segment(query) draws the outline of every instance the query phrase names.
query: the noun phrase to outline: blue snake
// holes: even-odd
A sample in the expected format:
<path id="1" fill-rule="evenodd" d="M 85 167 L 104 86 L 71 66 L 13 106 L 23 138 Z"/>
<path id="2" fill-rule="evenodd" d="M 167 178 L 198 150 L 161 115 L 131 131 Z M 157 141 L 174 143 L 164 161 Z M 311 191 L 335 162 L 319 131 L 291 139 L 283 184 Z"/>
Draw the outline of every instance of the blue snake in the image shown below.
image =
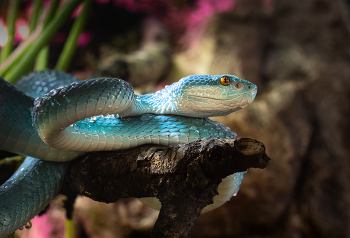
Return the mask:
<path id="1" fill-rule="evenodd" d="M 211 137 L 234 138 L 236 134 L 218 122 L 212 121 L 207 117 L 226 115 L 245 107 L 253 101 L 258 90 L 254 84 L 231 75 L 194 75 L 183 78 L 177 82 L 153 94 L 135 95 L 131 86 L 123 80 L 110 78 L 103 78 L 80 81 L 68 74 L 51 70 L 34 72 L 21 79 L 15 87 L 0 78 L 0 149 L 28 156 L 13 176 L 0 187 L 0 238 L 10 234 L 25 224 L 42 210 L 56 196 L 70 165 L 69 161 L 89 151 L 124 150 L 144 144 L 155 144 L 166 145 L 190 142 Z M 203 213 L 224 204 L 238 190 L 244 173 L 236 173 L 224 179 L 219 186 L 219 194 L 214 199 L 214 203 L 204 208 Z M 141 198 L 144 203 L 159 209 L 161 203 L 155 198 Z"/>

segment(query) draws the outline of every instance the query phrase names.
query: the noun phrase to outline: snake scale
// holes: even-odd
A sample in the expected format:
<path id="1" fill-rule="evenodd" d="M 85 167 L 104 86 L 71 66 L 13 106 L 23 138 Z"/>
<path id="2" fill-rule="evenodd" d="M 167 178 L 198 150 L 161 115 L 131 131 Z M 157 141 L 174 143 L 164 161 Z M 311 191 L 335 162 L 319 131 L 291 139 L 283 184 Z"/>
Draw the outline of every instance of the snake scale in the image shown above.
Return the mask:
<path id="1" fill-rule="evenodd" d="M 135 95 L 131 86 L 123 80 L 110 78 L 103 78 L 80 81 L 68 74 L 51 70 L 33 72 L 20 80 L 15 87 L 0 78 L 0 149 L 28 156 L 14 175 L 0 187 L 0 237 L 4 237 L 24 225 L 42 210 L 56 196 L 70 165 L 69 161 L 89 151 L 118 150 L 130 149 L 143 144 L 157 144 L 166 145 L 178 143 L 186 143 L 212 137 L 231 138 L 237 136 L 229 128 L 207 117 L 225 115 L 246 107 L 254 100 L 258 89 L 254 84 L 231 75 L 194 75 L 183 78 L 179 81 L 153 94 Z M 219 194 L 214 199 L 214 203 L 204 208 L 203 212 L 211 210 L 225 203 L 238 190 L 244 173 L 236 173 L 224 179 L 219 186 Z M 141 198 L 144 203 L 159 209 L 161 203 L 155 198 Z"/>

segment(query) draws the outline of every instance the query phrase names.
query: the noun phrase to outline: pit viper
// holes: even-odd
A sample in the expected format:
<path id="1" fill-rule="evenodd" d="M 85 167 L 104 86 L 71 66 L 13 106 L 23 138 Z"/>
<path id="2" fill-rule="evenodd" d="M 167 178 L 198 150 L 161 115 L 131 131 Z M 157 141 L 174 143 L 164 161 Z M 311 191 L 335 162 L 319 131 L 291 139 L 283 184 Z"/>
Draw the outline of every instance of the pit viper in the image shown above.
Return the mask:
<path id="1" fill-rule="evenodd" d="M 246 107 L 255 99 L 257 88 L 254 84 L 232 75 L 191 75 L 155 93 L 143 95 L 135 95 L 132 87 L 124 80 L 112 78 L 102 78 L 79 81 L 71 75 L 53 70 L 45 70 L 32 73 L 18 81 L 15 88 L 0 77 L 0 149 L 27 156 L 24 162 L 11 178 L 0 187 L 0 237 L 5 237 L 24 225 L 42 210 L 57 194 L 69 169 L 70 161 L 90 151 L 122 150 L 130 149 L 143 144 L 155 144 L 166 145 L 189 142 L 212 137 L 233 138 L 237 135 L 227 127 L 207 117 L 223 116 Z M 236 173 L 223 179 L 218 189 L 219 193 L 214 199 L 214 203 L 204 208 L 204 213 L 222 205 L 236 193 L 243 178 L 243 173 Z M 160 208 L 160 202 L 155 198 L 142 198 L 141 201 L 155 208 Z"/>

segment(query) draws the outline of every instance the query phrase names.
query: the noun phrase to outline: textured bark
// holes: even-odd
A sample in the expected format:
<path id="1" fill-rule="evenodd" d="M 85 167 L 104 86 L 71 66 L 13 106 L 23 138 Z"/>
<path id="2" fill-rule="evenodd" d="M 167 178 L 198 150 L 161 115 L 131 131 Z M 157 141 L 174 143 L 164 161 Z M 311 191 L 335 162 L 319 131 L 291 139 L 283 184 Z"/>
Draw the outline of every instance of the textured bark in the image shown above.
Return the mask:
<path id="1" fill-rule="evenodd" d="M 136 197 L 158 197 L 163 205 L 151 237 L 188 237 L 196 219 L 200 214 L 202 209 L 213 202 L 213 198 L 217 193 L 217 187 L 223 178 L 233 173 L 245 171 L 249 168 L 265 168 L 269 163 L 270 158 L 266 155 L 264 145 L 260 142 L 249 138 L 225 139 L 211 139 L 184 144 L 168 146 L 159 146 L 149 145 L 141 146 L 131 150 L 115 152 L 98 152 L 90 154 L 73 162 L 69 177 L 71 185 L 80 193 L 97 201 L 109 203 L 116 202 L 119 198 Z"/>

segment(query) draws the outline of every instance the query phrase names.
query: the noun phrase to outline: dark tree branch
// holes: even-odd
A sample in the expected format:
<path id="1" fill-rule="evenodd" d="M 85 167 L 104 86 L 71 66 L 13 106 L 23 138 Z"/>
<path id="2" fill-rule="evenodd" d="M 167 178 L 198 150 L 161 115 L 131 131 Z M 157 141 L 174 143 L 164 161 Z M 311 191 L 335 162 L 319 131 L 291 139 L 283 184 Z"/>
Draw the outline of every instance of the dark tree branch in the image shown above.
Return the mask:
<path id="1" fill-rule="evenodd" d="M 116 202 L 119 198 L 134 197 L 157 197 L 163 204 L 157 221 L 153 230 L 152 237 L 188 237 L 190 233 L 195 220 L 199 216 L 202 209 L 213 202 L 213 198 L 217 193 L 217 188 L 222 179 L 233 173 L 245 171 L 249 168 L 264 168 L 268 165 L 270 160 L 266 154 L 264 145 L 259 141 L 247 138 L 225 139 L 213 138 L 186 144 L 181 144 L 169 146 L 161 146 L 149 145 L 141 146 L 131 150 L 112 152 L 100 152 L 92 153 L 73 162 L 69 177 L 71 185 L 80 193 L 97 201 L 109 203 Z"/>

